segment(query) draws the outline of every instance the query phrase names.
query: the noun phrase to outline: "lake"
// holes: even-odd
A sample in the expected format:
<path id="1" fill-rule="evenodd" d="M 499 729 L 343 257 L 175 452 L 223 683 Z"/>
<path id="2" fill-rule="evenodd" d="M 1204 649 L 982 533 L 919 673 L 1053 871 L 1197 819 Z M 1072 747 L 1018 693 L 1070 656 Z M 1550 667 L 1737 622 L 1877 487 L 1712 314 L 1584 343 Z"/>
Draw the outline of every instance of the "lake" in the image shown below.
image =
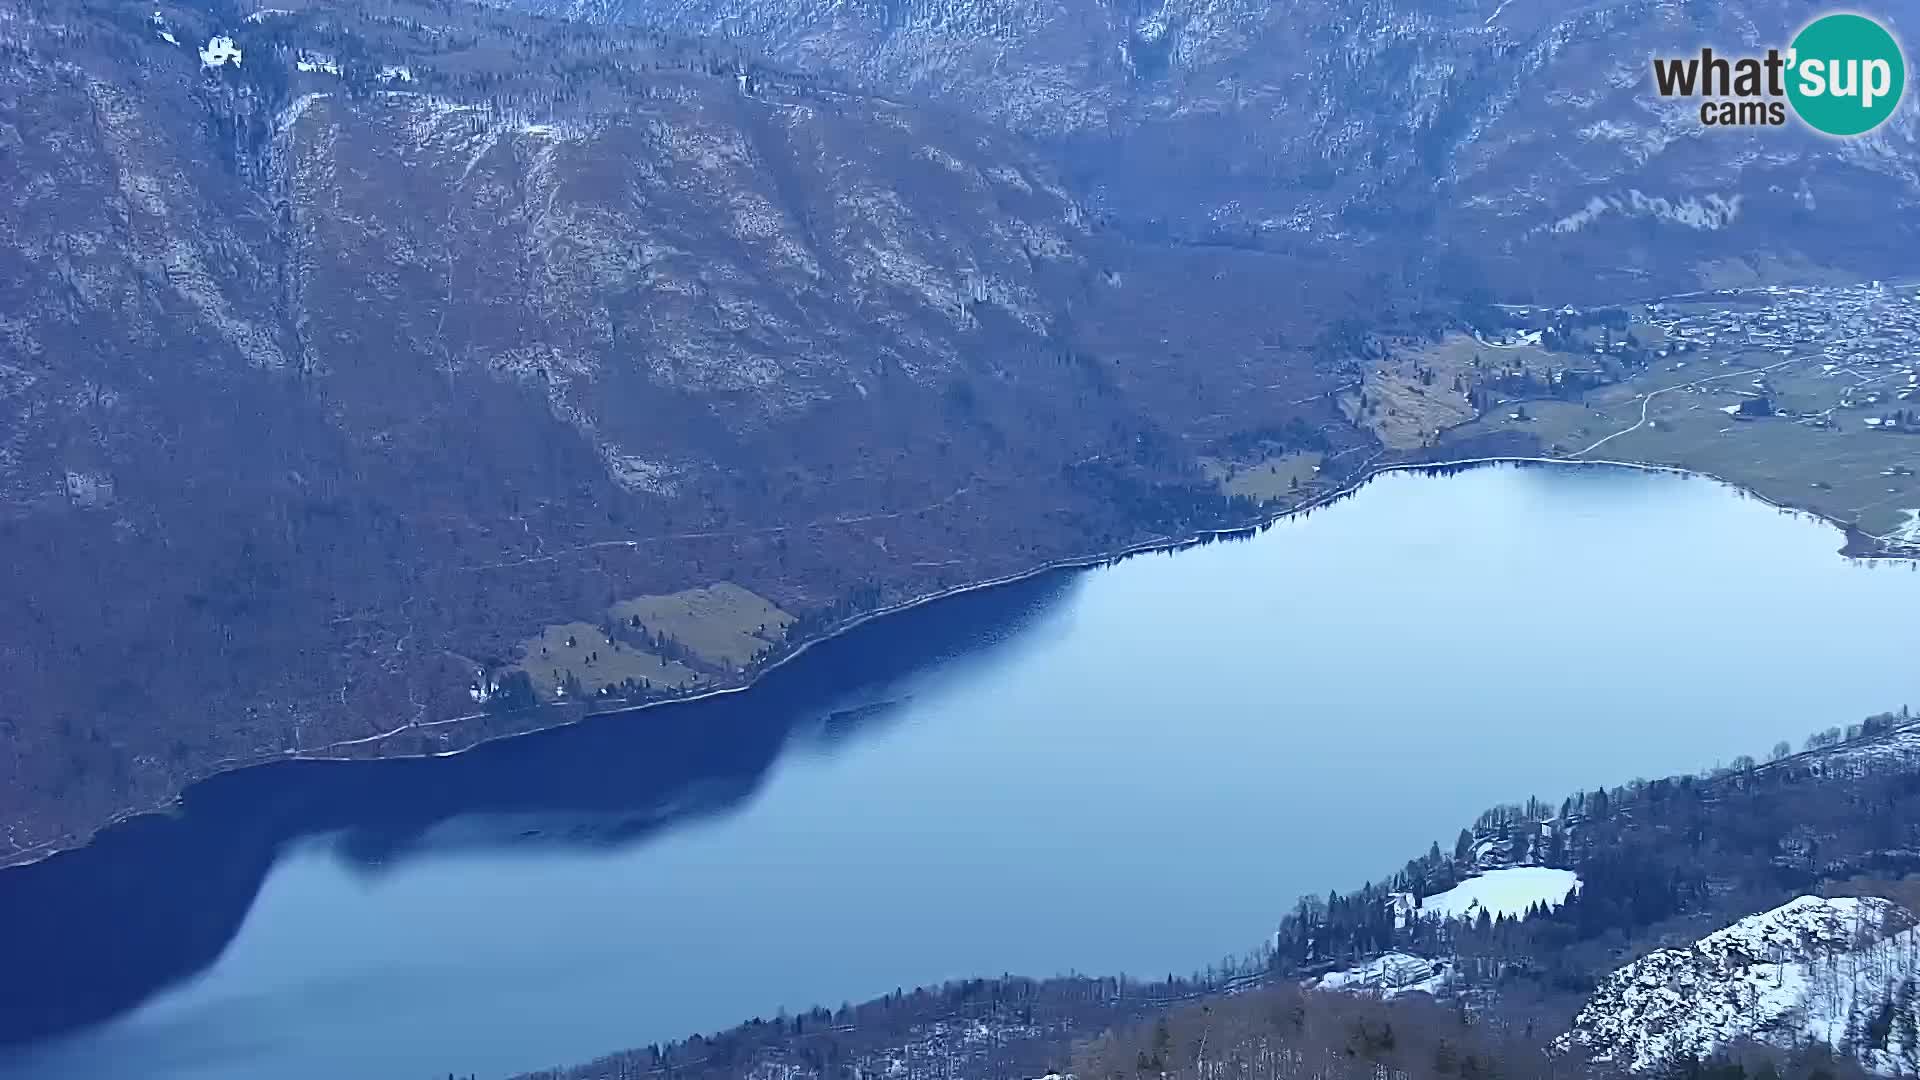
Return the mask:
<path id="1" fill-rule="evenodd" d="M 179 813 L 120 825 L 87 849 L 0 875 L 0 1021 L 16 1045 L 0 1052 L 0 1077 L 178 1080 L 496 1077 L 821 1003 L 831 1006 L 949 977 L 1014 972 L 1186 973 L 1257 947 L 1298 896 L 1384 876 L 1496 803 L 1711 766 L 1920 698 L 1920 572 L 1839 558 L 1840 532 L 1707 480 L 1620 469 L 1507 466 L 1444 475 L 1388 474 L 1350 498 L 1242 541 L 1216 543 L 955 597 L 872 623 L 809 651 L 749 692 L 593 722 L 433 761 L 274 764 L 196 786 Z"/>

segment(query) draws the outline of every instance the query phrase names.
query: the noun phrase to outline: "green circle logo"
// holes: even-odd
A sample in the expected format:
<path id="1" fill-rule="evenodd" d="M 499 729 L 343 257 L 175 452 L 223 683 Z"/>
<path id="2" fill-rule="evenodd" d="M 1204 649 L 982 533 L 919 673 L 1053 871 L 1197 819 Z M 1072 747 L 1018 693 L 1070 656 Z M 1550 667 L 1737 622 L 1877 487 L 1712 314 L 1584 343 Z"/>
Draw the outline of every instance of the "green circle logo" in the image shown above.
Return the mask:
<path id="1" fill-rule="evenodd" d="M 1831 14 L 1811 22 L 1794 38 L 1789 53 L 1788 97 L 1797 115 L 1813 129 L 1833 136 L 1852 136 L 1867 133 L 1885 121 L 1899 104 L 1904 90 L 1904 62 L 1898 45 L 1890 33 L 1876 21 L 1856 14 Z"/>

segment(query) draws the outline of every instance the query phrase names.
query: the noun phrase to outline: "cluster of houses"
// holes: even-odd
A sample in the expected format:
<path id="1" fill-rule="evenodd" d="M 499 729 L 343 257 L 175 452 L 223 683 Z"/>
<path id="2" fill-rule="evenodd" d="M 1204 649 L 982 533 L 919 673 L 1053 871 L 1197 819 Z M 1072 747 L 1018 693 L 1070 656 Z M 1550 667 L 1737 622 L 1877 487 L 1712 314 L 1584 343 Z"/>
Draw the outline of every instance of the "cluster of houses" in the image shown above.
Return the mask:
<path id="1" fill-rule="evenodd" d="M 1749 357 L 1756 352 L 1788 359 L 1799 356 L 1819 357 L 1821 374 L 1842 382 L 1835 405 L 1816 411 L 1796 412 L 1777 409 L 1765 376 L 1741 391 L 1745 400 L 1722 409 L 1739 421 L 1776 416 L 1814 427 L 1837 427 L 1836 411 L 1880 409 L 1860 422 L 1868 430 L 1920 433 L 1920 416 L 1900 403 L 1920 401 L 1920 290 L 1910 286 L 1895 288 L 1877 281 L 1857 286 L 1776 286 L 1755 290 L 1727 291 L 1728 305 L 1714 308 L 1711 301 L 1645 305 L 1646 319 L 1664 331 L 1669 346 L 1657 354 L 1664 358 L 1699 349 L 1736 350 Z M 1675 360 L 1673 371 L 1686 367 L 1685 360 Z"/>

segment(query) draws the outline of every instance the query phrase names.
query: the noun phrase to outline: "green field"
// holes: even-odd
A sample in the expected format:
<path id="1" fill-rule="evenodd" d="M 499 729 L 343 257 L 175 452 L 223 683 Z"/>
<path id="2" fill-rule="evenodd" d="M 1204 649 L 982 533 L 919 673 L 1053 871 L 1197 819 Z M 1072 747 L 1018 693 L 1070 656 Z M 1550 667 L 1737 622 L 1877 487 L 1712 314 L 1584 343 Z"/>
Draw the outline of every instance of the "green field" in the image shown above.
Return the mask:
<path id="1" fill-rule="evenodd" d="M 724 582 L 661 596 L 644 596 L 616 603 L 610 610 L 616 622 L 627 623 L 636 616 L 646 631 L 665 634 L 711 665 L 738 669 L 749 663 L 756 655 L 784 638 L 787 627 L 795 618 L 767 600 L 738 585 Z"/>
<path id="2" fill-rule="evenodd" d="M 1256 462 L 1241 464 L 1202 459 L 1200 464 L 1208 477 L 1224 495 L 1247 497 L 1259 502 L 1298 497 L 1316 482 L 1322 456 L 1319 452 L 1303 451 L 1264 458 Z"/>
<path id="3" fill-rule="evenodd" d="M 635 597 L 610 606 L 605 624 L 574 622 L 545 626 L 540 634 L 521 643 L 517 668 L 528 673 L 538 694 L 551 700 L 568 677 L 578 680 L 580 693 L 595 694 L 603 688 L 617 688 L 629 678 L 655 689 L 689 689 L 709 681 L 711 669 L 739 671 L 783 639 L 794 617 L 747 589 L 725 582 L 665 595 Z M 649 647 L 656 634 L 670 640 Z"/>
<path id="4" fill-rule="evenodd" d="M 1405 343 L 1367 366 L 1360 389 L 1343 395 L 1339 405 L 1350 420 L 1368 428 L 1390 449 L 1405 450 L 1432 445 L 1448 431 L 1476 416 L 1467 391 L 1501 369 L 1525 370 L 1540 375 L 1577 358 L 1555 354 L 1533 345 L 1494 345 L 1464 333 L 1451 332 L 1437 342 Z"/>
<path id="5" fill-rule="evenodd" d="M 702 675 L 683 665 L 645 652 L 608 637 L 601 627 L 583 622 L 546 626 L 540 635 L 521 643 L 522 660 L 515 666 L 527 672 L 540 696 L 552 699 L 568 674 L 579 681 L 581 691 L 590 695 L 605 687 L 615 687 L 630 678 L 637 682 L 643 679 L 654 688 L 675 689 L 688 688 L 702 681 Z"/>
<path id="6" fill-rule="evenodd" d="M 1779 503 L 1810 510 L 1878 536 L 1900 529 L 1920 502 L 1920 435 L 1875 430 L 1865 422 L 1898 402 L 1887 390 L 1906 385 L 1906 367 L 1891 363 L 1867 370 L 1848 370 L 1818 354 L 1783 364 L 1776 352 L 1749 353 L 1663 364 L 1628 381 L 1588 393 L 1582 402 L 1533 401 L 1500 407 L 1447 433 L 1452 440 L 1498 430 L 1527 430 L 1538 437 L 1550 455 L 1668 465 L 1717 475 Z M 1752 369 L 1770 366 L 1763 391 L 1785 416 L 1738 420 L 1724 410 L 1763 392 Z"/>

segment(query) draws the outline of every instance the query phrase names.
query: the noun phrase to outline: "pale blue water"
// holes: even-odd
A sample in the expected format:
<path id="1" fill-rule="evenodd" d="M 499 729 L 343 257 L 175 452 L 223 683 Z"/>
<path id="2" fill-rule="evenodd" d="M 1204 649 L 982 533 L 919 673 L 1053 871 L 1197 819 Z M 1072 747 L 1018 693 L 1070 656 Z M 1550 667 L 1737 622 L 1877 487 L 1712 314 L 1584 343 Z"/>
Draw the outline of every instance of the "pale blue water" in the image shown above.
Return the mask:
<path id="1" fill-rule="evenodd" d="M 1156 555 L 920 610 L 815 651 L 761 689 L 729 700 L 491 748 L 485 754 L 349 777 L 361 765 L 272 777 L 276 797 L 325 803 L 287 833 L 238 931 L 209 968 L 102 1024 L 0 1056 L 0 1076 L 186 1079 L 499 1076 L 771 1014 L 969 974 L 1186 971 L 1255 947 L 1297 896 L 1382 876 L 1494 803 L 1700 768 L 1920 698 L 1920 573 L 1841 560 L 1839 532 L 1701 480 L 1632 472 L 1502 467 L 1443 477 L 1398 475 L 1254 539 Z M 242 783 L 189 809 L 169 864 L 180 876 L 234 848 L 225 831 L 265 797 Z M 821 719 L 837 707 L 880 703 L 866 718 Z M 107 975 L 82 964 L 71 989 Z M 146 889 L 175 889 L 157 869 Z"/>

